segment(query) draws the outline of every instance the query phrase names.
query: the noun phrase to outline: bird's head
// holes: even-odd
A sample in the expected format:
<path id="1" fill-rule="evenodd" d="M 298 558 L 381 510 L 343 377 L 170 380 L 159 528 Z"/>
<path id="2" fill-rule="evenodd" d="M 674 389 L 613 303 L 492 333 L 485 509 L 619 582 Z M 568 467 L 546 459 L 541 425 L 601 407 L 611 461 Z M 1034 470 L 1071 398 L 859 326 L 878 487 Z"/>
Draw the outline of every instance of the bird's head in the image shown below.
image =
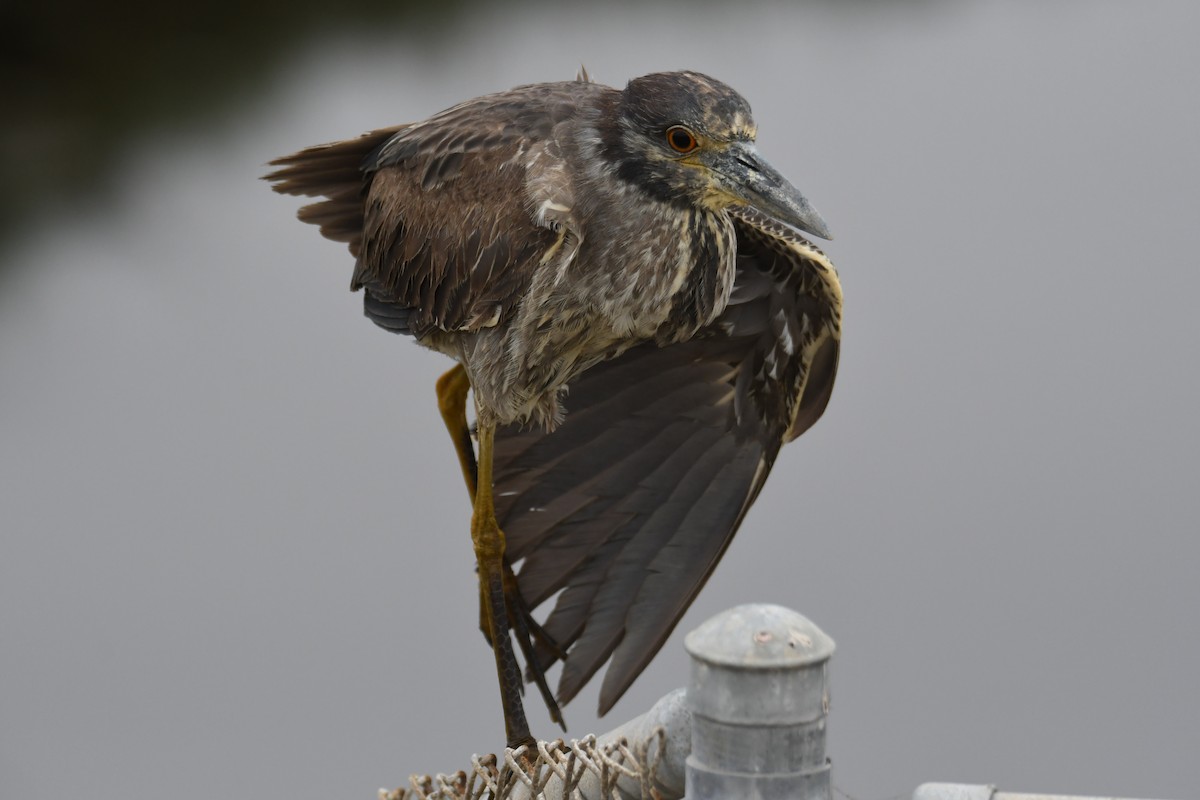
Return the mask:
<path id="1" fill-rule="evenodd" d="M 653 73 L 630 81 L 620 96 L 615 124 L 611 126 L 606 148 L 620 178 L 660 199 L 720 210 L 732 205 L 747 205 L 791 226 L 824 238 L 831 238 L 827 225 L 803 195 L 758 154 L 755 144 L 756 129 L 747 100 L 726 84 L 696 72 Z"/>

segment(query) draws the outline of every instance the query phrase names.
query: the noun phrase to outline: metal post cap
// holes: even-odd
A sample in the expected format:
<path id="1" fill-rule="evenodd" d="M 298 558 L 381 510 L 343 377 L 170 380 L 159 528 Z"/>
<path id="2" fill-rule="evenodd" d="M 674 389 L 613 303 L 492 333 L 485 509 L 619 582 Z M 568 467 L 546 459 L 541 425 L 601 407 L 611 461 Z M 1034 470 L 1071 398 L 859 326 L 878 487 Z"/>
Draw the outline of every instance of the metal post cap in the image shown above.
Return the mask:
<path id="1" fill-rule="evenodd" d="M 835 650 L 835 642 L 810 620 L 793 610 L 773 604 L 746 604 L 725 611 L 709 619 L 685 637 L 685 647 L 693 658 L 712 665 L 754 669 L 794 669 L 828 660 Z"/>

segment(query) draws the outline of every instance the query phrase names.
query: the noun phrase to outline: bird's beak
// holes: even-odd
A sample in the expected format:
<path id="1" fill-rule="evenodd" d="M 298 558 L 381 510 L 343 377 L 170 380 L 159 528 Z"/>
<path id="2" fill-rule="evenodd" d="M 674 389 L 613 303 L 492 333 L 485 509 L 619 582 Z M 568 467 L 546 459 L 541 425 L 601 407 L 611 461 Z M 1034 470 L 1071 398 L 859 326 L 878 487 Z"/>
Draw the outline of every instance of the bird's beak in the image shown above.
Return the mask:
<path id="1" fill-rule="evenodd" d="M 832 238 L 828 226 L 810 202 L 776 170 L 759 155 L 755 145 L 747 142 L 734 142 L 717 154 L 711 167 L 723 184 L 723 189 L 758 210 L 784 223 L 827 240 Z"/>

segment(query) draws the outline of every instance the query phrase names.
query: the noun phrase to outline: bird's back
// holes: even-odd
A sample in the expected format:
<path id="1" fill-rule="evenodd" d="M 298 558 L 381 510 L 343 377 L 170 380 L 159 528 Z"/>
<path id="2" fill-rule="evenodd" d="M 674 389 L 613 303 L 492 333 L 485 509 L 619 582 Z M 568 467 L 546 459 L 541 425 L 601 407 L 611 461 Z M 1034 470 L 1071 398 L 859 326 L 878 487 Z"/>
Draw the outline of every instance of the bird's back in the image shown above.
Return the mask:
<path id="1" fill-rule="evenodd" d="M 299 212 L 301 219 L 320 225 L 324 236 L 348 243 L 356 260 L 351 289 L 364 289 L 368 316 L 386 328 L 423 338 L 432 333 L 470 331 L 507 322 L 528 287 L 534 266 L 556 239 L 553 222 L 530 208 L 527 187 L 528 162 L 562 124 L 574 118 L 612 89 L 583 81 L 528 85 L 459 104 L 420 122 L 372 131 L 357 139 L 312 147 L 272 162 L 279 169 L 267 176 L 279 192 L 323 198 Z M 554 190 L 552 180 L 542 191 Z"/>

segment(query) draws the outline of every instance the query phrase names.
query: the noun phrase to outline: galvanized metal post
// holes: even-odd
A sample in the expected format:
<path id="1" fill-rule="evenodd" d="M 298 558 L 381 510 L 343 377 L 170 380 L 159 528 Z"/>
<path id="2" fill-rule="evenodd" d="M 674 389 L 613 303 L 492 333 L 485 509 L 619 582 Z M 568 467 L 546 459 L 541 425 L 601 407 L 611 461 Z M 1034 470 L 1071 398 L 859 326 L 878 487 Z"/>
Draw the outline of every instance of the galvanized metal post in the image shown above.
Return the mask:
<path id="1" fill-rule="evenodd" d="M 913 794 L 913 800 L 1122 800 L 1121 798 L 1103 797 L 1087 797 L 1071 795 L 1061 795 L 1014 793 L 1000 791 L 995 786 L 984 785 L 938 783 L 927 783 L 918 787 Z"/>
<path id="2" fill-rule="evenodd" d="M 685 638 L 685 646 L 692 657 L 692 672 L 686 700 L 692 713 L 691 753 L 686 762 L 686 788 L 688 800 L 724 800 L 731 798 L 830 800 L 830 766 L 825 753 L 825 735 L 829 701 L 828 662 L 835 649 L 834 641 L 804 616 L 780 606 L 755 604 L 736 607 L 705 622 Z"/>

